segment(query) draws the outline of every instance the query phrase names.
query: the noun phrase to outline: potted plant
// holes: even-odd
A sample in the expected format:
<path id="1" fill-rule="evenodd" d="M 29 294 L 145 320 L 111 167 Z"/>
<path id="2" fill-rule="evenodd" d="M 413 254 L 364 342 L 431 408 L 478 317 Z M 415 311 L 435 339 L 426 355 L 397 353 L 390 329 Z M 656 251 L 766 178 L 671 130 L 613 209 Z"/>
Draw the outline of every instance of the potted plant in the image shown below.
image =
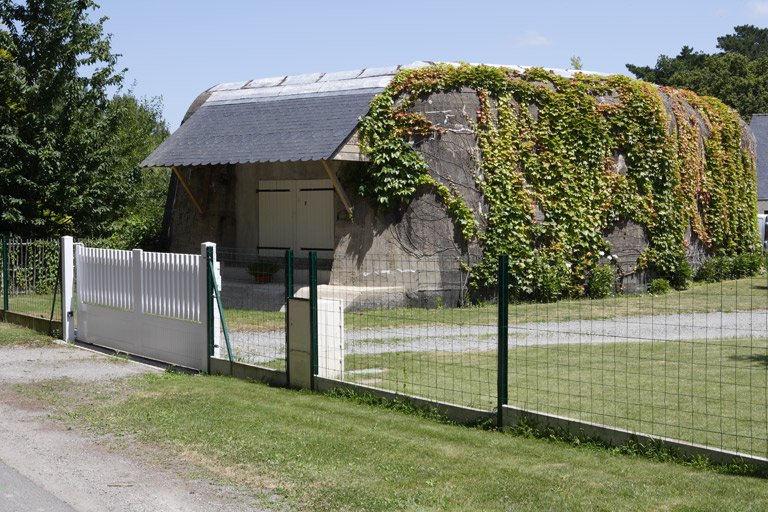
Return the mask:
<path id="1" fill-rule="evenodd" d="M 253 276 L 257 283 L 267 283 L 271 282 L 273 274 L 274 274 L 279 270 L 279 266 L 276 264 L 271 262 L 260 260 L 254 262 L 249 264 L 247 268 L 248 273 Z"/>

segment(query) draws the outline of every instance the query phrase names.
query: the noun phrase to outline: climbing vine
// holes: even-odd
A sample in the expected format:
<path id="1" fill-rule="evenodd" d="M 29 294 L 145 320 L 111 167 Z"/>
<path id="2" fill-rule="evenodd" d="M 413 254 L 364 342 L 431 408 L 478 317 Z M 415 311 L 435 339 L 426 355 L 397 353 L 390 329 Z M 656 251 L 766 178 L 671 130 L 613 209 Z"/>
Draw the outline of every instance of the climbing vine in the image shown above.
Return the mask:
<path id="1" fill-rule="evenodd" d="M 586 275 L 611 253 L 603 233 L 626 218 L 644 225 L 650 242 L 635 266 L 669 277 L 672 283 L 682 287 L 691 272 L 686 259 L 686 229 L 690 229 L 711 254 L 740 254 L 756 250 L 754 161 L 741 145 L 741 127 L 736 113 L 715 99 L 698 97 L 691 92 L 662 88 L 671 113 L 658 90 L 650 84 L 621 76 L 601 77 L 579 75 L 568 79 L 535 67 L 521 74 L 505 67 L 434 65 L 399 73 L 384 92 L 373 100 L 370 111 L 360 122 L 361 148 L 370 155 L 370 166 L 353 178 L 358 192 L 377 208 L 390 208 L 408 202 L 421 187 L 432 187 L 452 214 L 466 241 L 482 245 L 484 260 L 472 269 L 475 286 L 481 288 L 494 282 L 495 259 L 501 254 L 510 254 L 512 286 L 520 296 L 546 300 L 582 294 Z M 470 123 L 474 129 L 479 159 L 474 178 L 488 208 L 487 213 L 471 209 L 454 185 L 446 186 L 430 174 L 429 166 L 417 149 L 421 140 L 445 131 L 411 110 L 417 99 L 438 91 L 458 91 L 464 88 L 476 90 L 479 107 Z M 622 173 L 618 167 L 621 158 L 626 164 Z"/>

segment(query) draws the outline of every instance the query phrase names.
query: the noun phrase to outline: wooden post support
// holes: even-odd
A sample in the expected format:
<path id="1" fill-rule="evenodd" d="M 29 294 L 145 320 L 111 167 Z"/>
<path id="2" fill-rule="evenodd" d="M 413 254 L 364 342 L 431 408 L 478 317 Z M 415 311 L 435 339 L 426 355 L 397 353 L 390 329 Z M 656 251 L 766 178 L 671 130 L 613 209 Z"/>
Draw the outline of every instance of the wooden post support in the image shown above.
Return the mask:
<path id="1" fill-rule="evenodd" d="M 348 214 L 352 217 L 352 213 L 353 213 L 350 201 L 343 189 L 335 174 L 331 170 L 326 160 L 321 160 L 322 163 L 328 175 L 332 181 L 334 188 L 339 196 Z"/>
<path id="2" fill-rule="evenodd" d="M 191 199 L 198 211 L 202 214 L 204 213 L 204 210 L 198 202 L 194 196 L 188 183 L 184 177 L 176 166 L 172 166 L 172 169 L 175 174 Z"/>

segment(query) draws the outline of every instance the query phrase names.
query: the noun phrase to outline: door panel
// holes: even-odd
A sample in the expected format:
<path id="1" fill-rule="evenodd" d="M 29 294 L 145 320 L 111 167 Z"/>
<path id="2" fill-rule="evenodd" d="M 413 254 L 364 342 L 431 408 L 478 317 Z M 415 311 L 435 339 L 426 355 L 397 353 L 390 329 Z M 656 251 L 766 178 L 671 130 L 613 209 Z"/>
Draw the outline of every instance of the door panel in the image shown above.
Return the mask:
<path id="1" fill-rule="evenodd" d="M 295 194 L 289 181 L 260 181 L 259 186 L 258 198 L 259 204 L 259 247 L 273 249 L 289 249 L 294 247 L 295 202 L 294 198 Z"/>
<path id="2" fill-rule="evenodd" d="M 334 193 L 331 182 L 327 180 L 310 180 L 298 182 L 299 188 L 297 194 L 297 249 L 304 250 L 333 251 L 334 246 Z"/>
<path id="3" fill-rule="evenodd" d="M 292 248 L 298 255 L 305 256 L 309 250 L 328 251 L 332 252 L 334 248 L 334 192 L 331 180 L 265 180 L 259 182 L 258 198 L 259 226 L 259 248 L 281 250 Z"/>

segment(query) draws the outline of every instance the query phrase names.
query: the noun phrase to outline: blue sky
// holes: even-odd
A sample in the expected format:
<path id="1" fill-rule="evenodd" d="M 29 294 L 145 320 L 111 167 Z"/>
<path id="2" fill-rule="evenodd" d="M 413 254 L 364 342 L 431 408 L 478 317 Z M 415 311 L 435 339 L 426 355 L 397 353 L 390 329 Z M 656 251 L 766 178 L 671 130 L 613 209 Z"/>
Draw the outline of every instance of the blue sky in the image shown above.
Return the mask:
<path id="1" fill-rule="evenodd" d="M 735 25 L 749 24 L 768 28 L 768 0 L 709 0 L 559 1 L 555 0 L 378 2 L 335 0 L 316 1 L 196 0 L 97 0 L 101 7 L 93 16 L 107 16 L 105 31 L 112 34 L 113 51 L 122 54 L 118 66 L 128 68 L 125 84 L 138 96 L 163 97 L 164 116 L 173 132 L 196 95 L 218 83 L 302 73 L 338 71 L 409 63 L 420 60 L 449 61 L 568 68 L 572 56 L 580 56 L 585 70 L 629 74 L 624 64 L 653 65 L 660 54 L 677 55 L 684 44 L 709 53 L 715 52 L 716 38 L 732 32 Z"/>

